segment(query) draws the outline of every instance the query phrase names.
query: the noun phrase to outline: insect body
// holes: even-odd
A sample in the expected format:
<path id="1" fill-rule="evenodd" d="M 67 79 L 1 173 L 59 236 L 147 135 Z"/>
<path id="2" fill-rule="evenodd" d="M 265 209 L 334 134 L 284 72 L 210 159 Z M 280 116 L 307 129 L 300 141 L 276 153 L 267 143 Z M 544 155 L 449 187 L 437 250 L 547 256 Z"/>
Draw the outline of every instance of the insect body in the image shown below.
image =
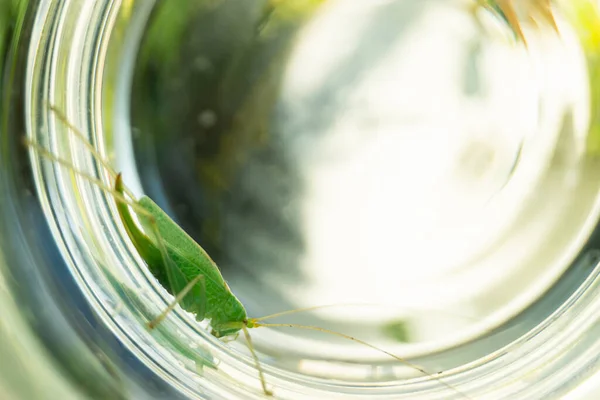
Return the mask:
<path id="1" fill-rule="evenodd" d="M 183 292 L 187 285 L 198 278 L 198 283 L 189 289 L 190 293 L 185 293 L 180 305 L 187 311 L 195 313 L 198 321 L 210 318 L 215 336 L 220 337 L 235 334 L 248 322 L 245 308 L 229 288 L 216 265 L 209 255 L 153 201 L 149 197 L 145 196 L 137 201 L 137 205 L 149 215 L 151 219 L 142 215 L 139 219 L 146 228 L 143 232 L 134 221 L 127 203 L 117 199 L 118 210 L 130 238 L 152 273 L 165 288 L 174 296 Z M 124 196 L 123 182 L 119 173 L 116 180 L 115 189 Z"/>
<path id="2" fill-rule="evenodd" d="M 273 394 L 267 389 L 263 373 L 253 348 L 247 329 L 260 326 L 255 320 L 248 320 L 245 308 L 229 288 L 215 263 L 199 244 L 198 244 L 153 201 L 147 195 L 134 202 L 141 212 L 137 214 L 144 230 L 140 229 L 134 220 L 130 210 L 130 203 L 125 201 L 125 189 L 122 179 L 122 174 L 117 174 L 114 190 L 121 195 L 116 198 L 118 211 L 129 237 L 152 273 L 166 290 L 176 297 L 174 302 L 157 318 L 147 325 L 151 328 L 155 327 L 178 302 L 184 310 L 194 313 L 198 321 L 210 318 L 212 329 L 212 334 L 217 337 L 234 335 L 243 330 L 258 369 L 263 390 L 268 396 Z"/>

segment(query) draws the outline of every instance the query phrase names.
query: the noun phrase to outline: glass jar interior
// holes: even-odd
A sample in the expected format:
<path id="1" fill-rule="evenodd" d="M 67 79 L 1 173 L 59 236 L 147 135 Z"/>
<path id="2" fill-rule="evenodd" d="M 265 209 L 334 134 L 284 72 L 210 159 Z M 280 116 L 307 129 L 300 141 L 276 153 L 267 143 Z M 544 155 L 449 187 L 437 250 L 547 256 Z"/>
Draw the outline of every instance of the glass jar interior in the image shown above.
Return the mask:
<path id="1" fill-rule="evenodd" d="M 187 396 L 261 396 L 257 374 L 243 341 L 223 343 L 178 308 L 154 332 L 144 326 L 172 300 L 148 271 L 118 222 L 112 191 L 114 176 L 94 153 L 108 160 L 137 195 L 148 194 L 215 258 L 232 289 L 255 317 L 308 306 L 338 304 L 276 320 L 318 326 L 356 337 L 421 366 L 429 375 L 359 343 L 308 330 L 259 329 L 251 331 L 268 381 L 280 398 L 314 398 L 341 394 L 382 398 L 531 398 L 563 386 L 521 385 L 534 370 L 546 377 L 574 353 L 556 342 L 572 334 L 565 344 L 592 328 L 582 318 L 595 302 L 597 252 L 594 233 L 598 219 L 598 155 L 593 148 L 592 52 L 579 39 L 574 9 L 560 3 L 555 10 L 560 36 L 540 22 L 537 27 L 524 22 L 527 49 L 516 38 L 499 14 L 452 2 L 289 1 L 281 4 L 238 0 L 188 2 L 49 2 L 36 16 L 49 29 L 39 32 L 28 65 L 28 135 L 64 163 L 31 149 L 38 194 L 54 235 L 86 297 L 103 322 L 145 364 Z M 83 140 L 48 107 L 49 102 L 82 132 Z M 554 352 L 539 353 L 554 343 Z M 559 328 L 578 327 L 578 334 Z"/>

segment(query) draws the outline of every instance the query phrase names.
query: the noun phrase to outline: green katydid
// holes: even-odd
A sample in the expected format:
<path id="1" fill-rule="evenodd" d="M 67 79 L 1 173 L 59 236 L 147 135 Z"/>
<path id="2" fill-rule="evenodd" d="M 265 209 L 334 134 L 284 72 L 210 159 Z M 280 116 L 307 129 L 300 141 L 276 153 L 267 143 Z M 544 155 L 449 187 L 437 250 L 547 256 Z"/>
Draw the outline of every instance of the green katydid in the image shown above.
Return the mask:
<path id="1" fill-rule="evenodd" d="M 264 320 L 292 313 L 316 309 L 320 307 L 287 311 L 259 318 L 249 318 L 243 305 L 230 289 L 216 264 L 198 243 L 196 242 L 151 199 L 146 196 L 136 199 L 130 190 L 125 186 L 121 174 L 115 172 L 107 161 L 102 158 L 79 130 L 69 122 L 64 114 L 53 106 L 49 106 L 52 111 L 98 160 L 114 179 L 114 185 L 108 185 L 78 169 L 68 161 L 56 156 L 35 142 L 26 140 L 26 144 L 44 157 L 65 167 L 95 184 L 101 189 L 113 196 L 121 220 L 129 237 L 137 251 L 159 283 L 175 298 L 161 314 L 146 325 L 153 330 L 178 304 L 183 309 L 196 315 L 198 322 L 209 318 L 213 336 L 220 338 L 235 335 L 242 331 L 257 368 L 264 394 L 273 395 L 268 387 L 257 355 L 252 344 L 249 329 L 261 327 L 292 327 L 332 334 L 358 343 L 383 353 L 435 380 L 465 398 L 469 397 L 440 378 L 429 373 L 422 368 L 396 355 L 354 337 L 319 327 L 285 323 L 265 323 Z"/>

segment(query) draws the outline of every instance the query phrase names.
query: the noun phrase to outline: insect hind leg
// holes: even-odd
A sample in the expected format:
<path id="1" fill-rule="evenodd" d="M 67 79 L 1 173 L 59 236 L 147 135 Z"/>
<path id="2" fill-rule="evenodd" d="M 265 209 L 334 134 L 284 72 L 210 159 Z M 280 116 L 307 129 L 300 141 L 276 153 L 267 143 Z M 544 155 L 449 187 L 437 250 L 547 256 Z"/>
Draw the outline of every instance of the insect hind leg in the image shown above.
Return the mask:
<path id="1" fill-rule="evenodd" d="M 174 309 L 177 304 L 181 303 L 188 294 L 193 289 L 198 285 L 202 288 L 203 298 L 199 299 L 194 303 L 198 303 L 202 304 L 202 309 L 205 310 L 205 294 L 206 292 L 204 275 L 198 275 L 193 279 L 189 282 L 186 285 L 175 297 L 175 298 L 161 314 L 153 320 L 148 323 L 147 326 L 149 329 L 153 329 L 164 320 L 169 313 Z M 203 315 L 205 311 L 201 311 Z"/>
<path id="2" fill-rule="evenodd" d="M 237 341 L 237 340 L 239 337 L 239 332 L 232 336 L 226 337 L 221 338 L 220 340 L 225 343 L 229 343 Z"/>
<path id="3" fill-rule="evenodd" d="M 244 324 L 242 327 L 246 341 L 247 346 L 252 356 L 256 366 L 263 391 L 267 396 L 273 396 L 273 392 L 267 388 L 266 381 L 263 370 L 255 350 L 247 327 Z"/>
<path id="4" fill-rule="evenodd" d="M 150 218 L 154 217 L 141 207 L 133 200 L 126 197 L 104 182 L 88 173 L 77 168 L 74 164 L 67 160 L 57 156 L 39 144 L 26 138 L 23 143 L 28 147 L 32 149 L 43 157 L 58 164 L 94 184 L 102 190 L 131 207 L 137 212 Z"/>
<path id="5" fill-rule="evenodd" d="M 70 161 L 54 154 L 49 150 L 38 143 L 27 138 L 24 138 L 24 145 L 32 149 L 42 157 L 54 162 L 67 169 L 74 174 L 79 176 L 94 184 L 103 191 L 111 195 L 118 202 L 125 204 L 130 207 L 135 211 L 138 218 L 145 218 L 149 223 L 152 233 L 156 238 L 156 243 L 164 264 L 167 269 L 168 278 L 175 293 L 181 288 L 185 289 L 186 285 L 190 284 L 190 287 L 185 291 L 188 292 L 196 288 L 196 296 L 202 300 L 198 302 L 194 302 L 195 306 L 193 310 L 198 316 L 203 318 L 205 311 L 205 301 L 201 299 L 205 296 L 205 287 L 193 285 L 186 281 L 182 280 L 181 273 L 173 264 L 172 260 L 168 256 L 167 251 L 157 227 L 154 216 L 136 202 L 135 197 L 125 192 L 126 186 L 122 184 L 122 192 L 109 186 L 97 177 L 79 169 Z M 65 116 L 59 110 L 54 109 L 60 119 L 65 118 L 65 123 L 75 132 L 77 132 L 77 136 L 86 143 L 91 146 L 80 132 L 67 121 Z M 156 326 L 168 313 L 175 305 L 171 305 L 162 313 L 159 321 L 153 321 Z M 111 171 L 113 171 L 104 159 L 103 161 L 98 153 L 94 151 L 95 156 L 102 160 Z M 179 298 L 178 302 L 185 298 L 186 293 L 183 293 Z M 115 179 L 115 183 L 119 178 L 120 174 L 116 174 Z M 173 282 L 181 282 L 177 285 Z"/>
<path id="6" fill-rule="evenodd" d="M 58 108 L 52 104 L 48 104 L 48 108 L 51 110 L 58 120 L 66 126 L 71 134 L 81 142 L 100 164 L 109 175 L 113 181 L 116 179 L 117 173 L 111 165 L 109 161 L 102 156 L 98 151 L 88 140 L 81 130 L 71 123 L 63 112 Z M 131 190 L 124 185 L 124 190 L 130 198 L 134 198 Z"/>

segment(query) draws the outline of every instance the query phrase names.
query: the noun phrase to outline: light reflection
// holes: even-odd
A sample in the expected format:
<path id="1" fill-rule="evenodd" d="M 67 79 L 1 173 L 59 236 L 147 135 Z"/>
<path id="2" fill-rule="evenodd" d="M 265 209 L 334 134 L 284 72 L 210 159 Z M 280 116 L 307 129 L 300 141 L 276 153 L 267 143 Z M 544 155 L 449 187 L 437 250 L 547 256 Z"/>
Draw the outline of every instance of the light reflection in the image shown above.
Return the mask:
<path id="1" fill-rule="evenodd" d="M 337 0 L 328 4 L 299 37 L 283 83 L 282 106 L 288 117 L 282 136 L 306 182 L 302 213 L 307 248 L 301 266 L 312 280 L 304 286 L 295 285 L 282 288 L 290 297 L 311 302 L 297 306 L 336 303 L 390 303 L 408 309 L 435 307 L 468 309 L 490 297 L 488 311 L 498 311 L 511 301 L 505 285 L 519 278 L 525 268 L 531 268 L 531 287 L 513 286 L 514 291 L 529 290 L 531 298 L 560 272 L 530 258 L 543 244 L 543 235 L 557 223 L 552 217 L 530 224 L 523 218 L 544 185 L 560 191 L 562 183 L 547 183 L 561 134 L 564 112 L 573 113 L 573 145 L 580 149 L 584 144 L 588 121 L 585 61 L 568 28 L 560 26 L 564 41 L 551 32 L 538 32 L 524 26 L 529 39 L 529 53 L 496 24 L 486 25 L 487 35 L 482 35 L 479 25 L 463 10 L 447 2 L 424 2 L 419 17 L 400 27 L 393 40 L 385 44 L 360 42 L 361 37 L 378 34 L 385 38 L 390 32 L 376 30 L 373 18 L 380 18 L 383 6 L 394 12 L 389 4 Z M 384 310 L 359 314 L 355 309 L 322 311 L 331 318 L 375 319 L 403 312 Z M 477 74 L 465 76 L 466 55 L 472 41 L 479 41 L 474 61 Z M 465 92 L 463 79 L 476 79 L 477 93 Z M 581 168 L 579 151 L 571 168 Z M 377 54 L 373 47 L 382 45 L 382 54 Z M 520 238 L 520 244 L 506 238 Z M 366 64 L 363 55 L 373 58 Z"/>

